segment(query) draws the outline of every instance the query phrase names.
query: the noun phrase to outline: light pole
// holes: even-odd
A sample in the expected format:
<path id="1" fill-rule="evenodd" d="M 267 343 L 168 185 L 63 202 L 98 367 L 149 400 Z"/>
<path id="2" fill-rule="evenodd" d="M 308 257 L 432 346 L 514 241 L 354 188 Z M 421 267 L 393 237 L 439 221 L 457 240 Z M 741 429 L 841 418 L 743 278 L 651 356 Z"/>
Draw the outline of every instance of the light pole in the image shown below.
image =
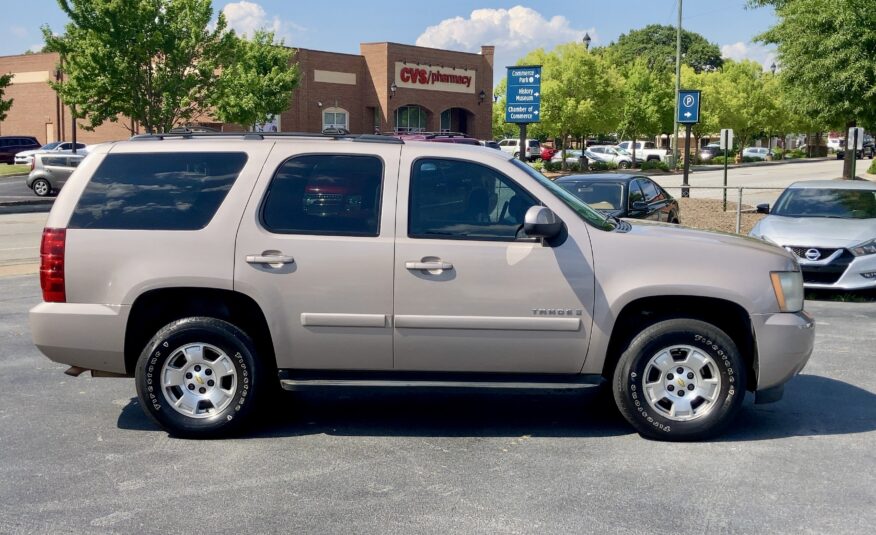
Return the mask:
<path id="1" fill-rule="evenodd" d="M 678 97 L 680 89 L 681 69 L 681 42 L 682 20 L 682 8 L 683 0 L 679 0 L 678 5 L 677 25 L 676 48 L 675 105 L 675 113 L 673 135 L 671 139 L 672 150 L 674 161 L 677 168 L 678 160 L 678 124 L 677 120 L 678 114 Z"/>

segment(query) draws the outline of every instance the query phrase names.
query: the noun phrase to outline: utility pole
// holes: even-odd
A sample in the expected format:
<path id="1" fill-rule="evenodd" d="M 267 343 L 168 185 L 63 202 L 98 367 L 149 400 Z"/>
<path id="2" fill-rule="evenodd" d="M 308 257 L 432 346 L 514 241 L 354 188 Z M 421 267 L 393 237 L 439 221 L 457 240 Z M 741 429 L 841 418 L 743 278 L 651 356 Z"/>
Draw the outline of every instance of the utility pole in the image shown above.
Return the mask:
<path id="1" fill-rule="evenodd" d="M 679 154 L 678 147 L 678 124 L 677 120 L 678 112 L 678 98 L 680 89 L 681 69 L 681 42 L 682 20 L 682 8 L 683 0 L 678 0 L 677 32 L 676 53 L 675 99 L 675 113 L 676 121 L 674 122 L 673 135 L 671 139 L 671 143 L 673 158 L 677 168 Z"/>

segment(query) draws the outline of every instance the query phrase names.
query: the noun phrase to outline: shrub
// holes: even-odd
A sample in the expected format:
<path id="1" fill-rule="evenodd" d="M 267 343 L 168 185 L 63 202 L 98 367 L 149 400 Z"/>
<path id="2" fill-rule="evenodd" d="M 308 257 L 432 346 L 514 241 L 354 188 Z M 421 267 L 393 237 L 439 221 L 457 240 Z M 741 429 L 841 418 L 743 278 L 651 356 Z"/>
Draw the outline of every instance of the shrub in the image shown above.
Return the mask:
<path id="1" fill-rule="evenodd" d="M 567 169 L 572 172 L 576 173 L 581 171 L 581 167 L 579 163 L 575 162 L 576 163 L 571 163 L 567 164 Z"/>
<path id="2" fill-rule="evenodd" d="M 548 162 L 544 162 L 543 167 L 544 167 L 544 171 L 553 172 L 559 171 L 562 165 L 558 162 L 546 161 Z"/>
<path id="3" fill-rule="evenodd" d="M 536 160 L 536 161 L 530 164 L 534 169 L 540 172 L 545 168 L 545 163 L 541 160 Z"/>
<path id="4" fill-rule="evenodd" d="M 719 156 L 716 156 L 711 159 L 709 163 L 717 165 L 724 165 L 725 159 L 723 155 Z M 729 164 L 735 163 L 735 158 L 729 155 L 727 159 Z"/>
<path id="5" fill-rule="evenodd" d="M 742 163 L 752 163 L 761 161 L 762 160 L 758 158 L 748 157 L 743 157 L 742 159 Z"/>
<path id="6" fill-rule="evenodd" d="M 868 173 L 872 174 L 876 174 L 876 159 L 874 159 L 871 163 L 871 164 L 868 170 Z"/>
<path id="7" fill-rule="evenodd" d="M 651 161 L 646 161 L 641 164 L 641 170 L 653 170 L 670 171 L 667 163 L 662 161 L 656 160 L 649 160 Z"/>
<path id="8" fill-rule="evenodd" d="M 806 153 L 804 151 L 797 149 L 793 149 L 795 150 L 786 151 L 783 156 L 786 159 L 797 159 L 806 157 Z"/>

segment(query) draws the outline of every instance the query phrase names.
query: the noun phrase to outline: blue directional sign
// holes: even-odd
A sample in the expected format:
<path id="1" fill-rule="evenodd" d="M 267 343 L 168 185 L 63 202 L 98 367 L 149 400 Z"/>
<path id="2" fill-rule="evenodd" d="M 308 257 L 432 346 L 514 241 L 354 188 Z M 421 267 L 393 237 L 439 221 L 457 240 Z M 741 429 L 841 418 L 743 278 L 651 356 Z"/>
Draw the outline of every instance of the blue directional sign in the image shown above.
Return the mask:
<path id="1" fill-rule="evenodd" d="M 680 90 L 678 96 L 677 116 L 676 121 L 681 124 L 695 124 L 699 122 L 700 108 L 700 90 Z"/>
<path id="2" fill-rule="evenodd" d="M 541 75 L 541 66 L 517 66 L 507 68 L 506 116 L 505 121 L 511 123 L 531 123 L 540 121 Z"/>

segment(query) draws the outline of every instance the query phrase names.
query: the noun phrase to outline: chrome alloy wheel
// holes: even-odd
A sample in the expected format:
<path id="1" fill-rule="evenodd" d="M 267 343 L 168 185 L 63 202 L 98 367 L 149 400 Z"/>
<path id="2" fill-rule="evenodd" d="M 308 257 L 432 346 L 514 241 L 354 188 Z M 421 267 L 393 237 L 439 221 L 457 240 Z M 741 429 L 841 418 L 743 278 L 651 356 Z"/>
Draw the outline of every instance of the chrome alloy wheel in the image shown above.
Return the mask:
<path id="1" fill-rule="evenodd" d="M 670 420 L 679 421 L 691 421 L 709 414 L 717 404 L 721 389 L 721 377 L 716 359 L 702 349 L 686 345 L 675 345 L 660 350 L 648 362 L 644 371 L 643 385 L 644 397 L 653 410 Z"/>
<path id="2" fill-rule="evenodd" d="M 194 418 L 208 418 L 223 411 L 233 400 L 238 386 L 237 371 L 232 361 L 227 354 L 217 347 L 201 343 L 193 343 L 181 347 L 173 351 L 162 367 L 160 378 L 162 391 L 165 398 L 176 411 L 186 416 Z"/>

